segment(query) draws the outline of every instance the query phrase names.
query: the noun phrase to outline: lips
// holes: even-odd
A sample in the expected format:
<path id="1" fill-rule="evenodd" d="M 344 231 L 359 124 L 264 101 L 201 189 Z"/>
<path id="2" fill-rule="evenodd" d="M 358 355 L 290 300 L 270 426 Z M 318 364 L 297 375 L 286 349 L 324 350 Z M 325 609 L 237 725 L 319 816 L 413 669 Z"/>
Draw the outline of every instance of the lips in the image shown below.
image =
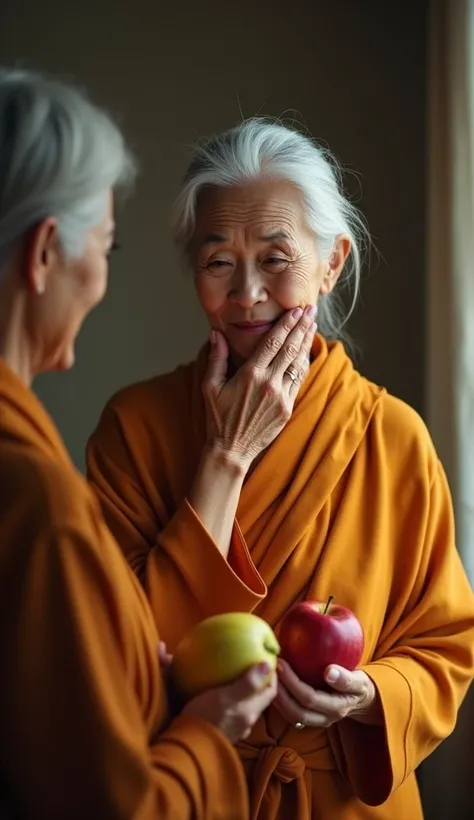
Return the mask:
<path id="1" fill-rule="evenodd" d="M 276 322 L 273 320 L 266 321 L 246 322 L 236 323 L 232 323 L 232 326 L 239 331 L 246 333 L 256 334 L 268 332 L 274 324 Z"/>

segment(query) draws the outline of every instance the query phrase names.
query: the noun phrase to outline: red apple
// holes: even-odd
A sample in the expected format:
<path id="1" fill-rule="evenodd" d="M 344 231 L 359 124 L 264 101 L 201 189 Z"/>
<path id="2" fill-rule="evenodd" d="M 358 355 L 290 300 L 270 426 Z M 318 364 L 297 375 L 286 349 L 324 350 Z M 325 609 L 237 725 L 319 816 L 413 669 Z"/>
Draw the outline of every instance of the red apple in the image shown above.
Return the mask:
<path id="1" fill-rule="evenodd" d="M 301 680 L 314 688 L 325 688 L 324 671 L 330 664 L 336 664 L 352 671 L 359 665 L 362 658 L 364 646 L 364 633 L 361 625 L 355 614 L 346 608 L 332 603 L 332 595 L 326 603 L 307 600 L 293 606 L 283 618 L 278 638 L 281 648 L 281 657 L 286 660 Z"/>

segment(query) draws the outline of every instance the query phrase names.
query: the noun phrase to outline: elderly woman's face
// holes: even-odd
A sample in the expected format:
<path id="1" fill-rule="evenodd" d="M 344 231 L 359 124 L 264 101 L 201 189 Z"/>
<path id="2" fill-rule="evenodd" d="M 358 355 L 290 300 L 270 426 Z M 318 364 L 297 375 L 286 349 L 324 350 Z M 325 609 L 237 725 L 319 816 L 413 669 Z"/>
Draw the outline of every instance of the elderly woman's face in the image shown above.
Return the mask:
<path id="1" fill-rule="evenodd" d="M 33 252 L 39 262 L 30 266 L 31 276 L 37 277 L 44 288 L 44 294 L 33 299 L 29 319 L 29 332 L 33 338 L 35 354 L 34 371 L 38 373 L 48 370 L 68 369 L 74 362 L 74 343 L 83 322 L 91 310 L 98 304 L 105 294 L 107 285 L 108 259 L 114 236 L 113 199 L 111 193 L 107 198 L 104 214 L 100 222 L 90 229 L 86 235 L 83 253 L 78 259 L 65 260 L 58 248 L 58 239 L 54 227 L 46 234 L 48 219 L 44 224 L 44 235 L 38 234 Z"/>
<path id="2" fill-rule="evenodd" d="M 338 266 L 331 266 L 319 256 L 315 236 L 306 224 L 303 203 L 299 190 L 287 181 L 263 180 L 236 187 L 207 189 L 199 198 L 195 232 L 190 247 L 198 296 L 211 326 L 223 332 L 234 355 L 243 361 L 252 354 L 264 335 L 283 313 L 296 307 L 317 304 L 319 293 L 329 293 L 336 282 L 344 261 Z"/>

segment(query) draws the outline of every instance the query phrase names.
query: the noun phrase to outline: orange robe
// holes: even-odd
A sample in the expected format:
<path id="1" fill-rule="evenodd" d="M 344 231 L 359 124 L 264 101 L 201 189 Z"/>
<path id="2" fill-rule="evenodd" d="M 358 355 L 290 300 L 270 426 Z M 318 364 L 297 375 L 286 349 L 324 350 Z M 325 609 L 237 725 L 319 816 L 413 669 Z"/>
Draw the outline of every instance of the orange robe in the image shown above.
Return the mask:
<path id="1" fill-rule="evenodd" d="M 202 720 L 183 716 L 168 722 L 165 691 L 158 666 L 158 635 L 146 597 L 104 524 L 96 497 L 71 463 L 51 419 L 35 397 L 0 359 L 0 773 L 0 817 L 23 817 L 29 820 L 203 820 L 241 820 L 248 816 L 248 800 L 244 772 L 237 753 L 220 732 Z"/>
<path id="2" fill-rule="evenodd" d="M 206 616 L 229 610 L 255 611 L 275 628 L 293 602 L 307 598 L 326 600 L 330 594 L 357 614 L 365 629 L 366 645 L 362 668 L 371 676 L 379 692 L 385 718 L 384 727 L 365 726 L 347 718 L 328 730 L 294 730 L 271 706 L 240 750 L 248 773 L 252 817 L 261 820 L 354 820 L 358 818 L 392 818 L 414 820 L 422 816 L 414 769 L 454 727 L 457 710 L 474 674 L 474 597 L 455 546 L 452 506 L 445 476 L 423 422 L 414 411 L 356 373 L 342 346 L 316 338 L 310 373 L 299 394 L 291 419 L 243 486 L 227 562 L 186 500 L 206 436 L 201 384 L 206 364 L 206 350 L 193 364 L 121 391 L 108 405 L 88 448 L 88 468 L 107 520 L 129 562 L 145 586 L 159 628 L 171 651 L 188 627 Z"/>

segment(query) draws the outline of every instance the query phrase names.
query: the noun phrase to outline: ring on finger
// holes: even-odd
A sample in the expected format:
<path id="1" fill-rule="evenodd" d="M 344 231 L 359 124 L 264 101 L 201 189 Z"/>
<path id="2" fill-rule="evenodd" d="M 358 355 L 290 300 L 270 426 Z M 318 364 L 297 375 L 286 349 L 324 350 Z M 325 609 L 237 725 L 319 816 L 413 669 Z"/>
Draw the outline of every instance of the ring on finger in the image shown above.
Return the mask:
<path id="1" fill-rule="evenodd" d="M 290 367 L 286 369 L 285 374 L 291 379 L 294 384 L 298 381 L 298 372 L 294 369 Z"/>

